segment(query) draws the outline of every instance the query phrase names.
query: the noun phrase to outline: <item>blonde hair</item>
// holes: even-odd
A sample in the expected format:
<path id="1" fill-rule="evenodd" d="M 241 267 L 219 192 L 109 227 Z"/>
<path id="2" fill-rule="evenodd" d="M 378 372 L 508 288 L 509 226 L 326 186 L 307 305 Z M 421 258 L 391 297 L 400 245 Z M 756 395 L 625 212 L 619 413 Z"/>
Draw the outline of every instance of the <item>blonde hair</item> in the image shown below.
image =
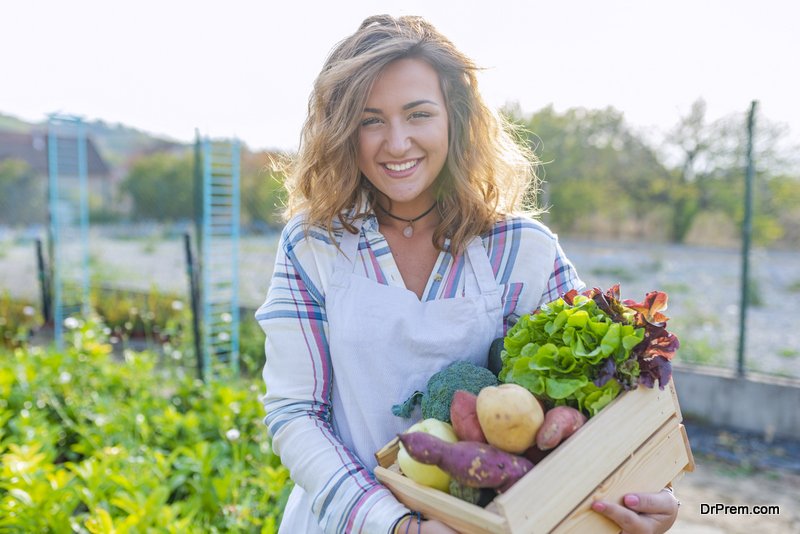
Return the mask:
<path id="1" fill-rule="evenodd" d="M 286 184 L 289 194 L 284 217 L 291 218 L 296 212 L 305 211 L 309 228 L 315 224 L 331 233 L 335 222 L 354 234 L 353 221 L 375 206 L 374 189 L 357 166 L 358 135 L 362 113 L 375 80 L 389 63 L 402 59 L 419 59 L 426 62 L 438 73 L 449 117 L 449 145 L 446 163 L 437 180 L 437 197 L 442 220 L 432 236 L 437 249 L 444 236 L 450 238 L 453 254 L 459 253 L 472 237 L 486 233 L 497 220 L 508 214 L 522 211 L 526 194 L 535 192 L 534 158 L 526 142 L 517 142 L 518 130 L 497 112 L 489 108 L 478 91 L 476 73 L 480 68 L 421 17 L 406 16 L 395 19 L 387 15 L 368 17 L 355 33 L 338 44 L 330 54 L 315 82 L 308 106 L 308 116 L 302 129 L 300 150 L 288 168 Z"/>

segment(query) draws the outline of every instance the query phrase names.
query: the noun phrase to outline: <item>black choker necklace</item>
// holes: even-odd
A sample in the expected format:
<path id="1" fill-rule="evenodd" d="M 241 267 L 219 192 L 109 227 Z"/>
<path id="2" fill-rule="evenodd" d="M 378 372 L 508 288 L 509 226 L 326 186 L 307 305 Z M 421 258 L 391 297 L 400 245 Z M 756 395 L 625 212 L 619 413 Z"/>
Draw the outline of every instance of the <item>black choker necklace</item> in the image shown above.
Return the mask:
<path id="1" fill-rule="evenodd" d="M 389 216 L 395 219 L 400 221 L 407 222 L 408 226 L 403 230 L 403 235 L 407 238 L 412 238 L 413 232 L 412 223 L 420 219 L 425 216 L 429 213 L 438 205 L 436 201 L 426 212 L 419 216 L 415 218 L 411 219 L 404 219 L 396 216 L 392 214 L 387 210 L 380 205 L 380 203 L 376 202 L 377 206 L 385 213 Z"/>

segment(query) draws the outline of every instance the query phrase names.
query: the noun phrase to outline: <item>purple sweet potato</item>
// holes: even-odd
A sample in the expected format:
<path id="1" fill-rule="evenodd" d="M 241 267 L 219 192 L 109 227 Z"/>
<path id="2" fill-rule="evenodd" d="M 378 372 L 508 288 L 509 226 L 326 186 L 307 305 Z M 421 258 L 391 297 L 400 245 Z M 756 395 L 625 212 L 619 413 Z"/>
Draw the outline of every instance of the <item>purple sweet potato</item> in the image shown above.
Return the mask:
<path id="1" fill-rule="evenodd" d="M 548 450 L 553 448 L 571 435 L 586 422 L 587 418 L 579 411 L 573 408 L 566 406 L 556 406 L 545 413 L 544 421 L 537 433 L 536 445 L 542 450 Z"/>
<path id="2" fill-rule="evenodd" d="M 448 443 L 428 433 L 415 432 L 397 435 L 409 455 L 414 459 L 424 464 L 437 466 L 460 483 L 470 487 L 481 488 L 493 488 L 501 493 L 506 491 L 532 468 L 533 464 L 525 458 L 507 452 L 488 444 L 477 442 L 463 441 L 455 443 Z"/>

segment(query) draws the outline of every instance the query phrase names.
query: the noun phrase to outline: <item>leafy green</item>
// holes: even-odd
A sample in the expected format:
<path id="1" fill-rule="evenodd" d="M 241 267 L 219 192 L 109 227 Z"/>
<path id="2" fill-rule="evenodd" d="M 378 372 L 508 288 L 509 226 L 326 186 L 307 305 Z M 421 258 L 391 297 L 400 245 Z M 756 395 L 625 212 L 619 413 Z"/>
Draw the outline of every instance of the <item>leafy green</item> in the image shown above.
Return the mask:
<path id="1" fill-rule="evenodd" d="M 623 390 L 636 388 L 640 384 L 651 388 L 658 379 L 661 389 L 672 375 L 669 362 L 678 346 L 677 338 L 665 330 L 666 318 L 659 312 L 666 308 L 666 294 L 655 292 L 649 294 L 643 303 L 619 300 L 619 285 L 605 293 L 596 288 L 579 295 L 574 291 L 542 307 L 533 314 L 524 315 L 507 333 L 502 354 L 503 368 L 499 374 L 500 382 L 519 384 L 531 391 L 536 397 L 552 405 L 567 405 L 581 410 L 590 417 L 594 416 Z"/>

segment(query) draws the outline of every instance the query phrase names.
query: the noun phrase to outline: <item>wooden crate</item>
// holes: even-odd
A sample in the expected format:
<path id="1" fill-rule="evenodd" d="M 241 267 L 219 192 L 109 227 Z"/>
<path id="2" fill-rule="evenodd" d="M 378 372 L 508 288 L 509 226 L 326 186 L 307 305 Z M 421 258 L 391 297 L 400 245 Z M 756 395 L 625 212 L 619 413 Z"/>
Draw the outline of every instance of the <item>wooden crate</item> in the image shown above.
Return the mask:
<path id="1" fill-rule="evenodd" d="M 377 479 L 411 510 L 418 510 L 425 516 L 443 521 L 464 534 L 619 534 L 619 526 L 589 508 L 594 500 L 602 499 L 621 503 L 625 494 L 635 492 L 657 492 L 670 483 L 674 483 L 687 471 L 694 471 L 694 462 L 672 380 L 663 391 L 641 387 L 620 395 L 521 479 L 507 492 L 498 496 L 484 509 L 437 490 L 420 485 L 402 475 L 396 463 L 398 439 L 392 441 L 375 454 L 379 465 L 375 471 Z"/>

